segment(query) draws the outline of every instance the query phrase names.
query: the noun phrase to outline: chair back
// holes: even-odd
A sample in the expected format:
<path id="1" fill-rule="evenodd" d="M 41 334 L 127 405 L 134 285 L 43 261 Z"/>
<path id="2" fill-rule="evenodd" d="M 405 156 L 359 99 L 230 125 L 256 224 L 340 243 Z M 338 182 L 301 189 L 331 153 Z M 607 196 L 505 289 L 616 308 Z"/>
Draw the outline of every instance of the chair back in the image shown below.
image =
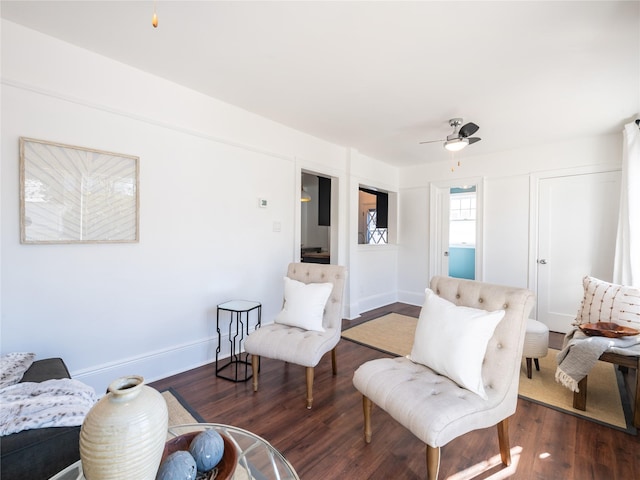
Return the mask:
<path id="1" fill-rule="evenodd" d="M 457 305 L 492 311 L 504 309 L 505 315 L 498 325 L 488 344 L 482 369 L 482 375 L 489 401 L 503 401 L 508 396 L 515 410 L 519 380 L 519 374 L 527 320 L 535 301 L 534 293 L 526 289 L 485 283 L 476 281 L 440 276 L 434 276 L 430 283 L 431 290 L 441 297 Z"/>
<path id="2" fill-rule="evenodd" d="M 313 283 L 333 283 L 333 288 L 325 307 L 323 318 L 323 328 L 336 329 L 340 332 L 342 324 L 343 304 L 343 299 L 347 273 L 346 267 L 337 265 L 320 264 L 310 263 L 291 263 L 288 267 L 287 276 L 292 279 L 306 284 Z"/>

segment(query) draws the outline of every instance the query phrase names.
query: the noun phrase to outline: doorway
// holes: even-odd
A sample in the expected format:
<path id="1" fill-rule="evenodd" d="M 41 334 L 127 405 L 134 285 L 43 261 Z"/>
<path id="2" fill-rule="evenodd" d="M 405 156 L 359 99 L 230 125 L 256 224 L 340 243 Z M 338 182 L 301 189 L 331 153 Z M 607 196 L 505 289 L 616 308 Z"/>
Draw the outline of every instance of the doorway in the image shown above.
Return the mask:
<path id="1" fill-rule="evenodd" d="M 439 275 L 476 280 L 481 277 L 482 201 L 482 185 L 480 179 L 472 179 L 431 184 L 430 229 L 431 233 L 430 238 L 431 243 L 430 254 L 430 276 Z"/>
<path id="2" fill-rule="evenodd" d="M 476 229 L 477 195 L 475 186 L 468 187 L 451 187 L 449 194 L 449 226 L 448 259 L 448 276 L 456 278 L 475 280 L 476 246 Z"/>
<path id="3" fill-rule="evenodd" d="M 301 176 L 301 230 L 300 257 L 302 262 L 327 264 L 331 263 L 332 233 L 331 229 L 332 205 L 332 179 L 330 178 L 302 171 Z"/>

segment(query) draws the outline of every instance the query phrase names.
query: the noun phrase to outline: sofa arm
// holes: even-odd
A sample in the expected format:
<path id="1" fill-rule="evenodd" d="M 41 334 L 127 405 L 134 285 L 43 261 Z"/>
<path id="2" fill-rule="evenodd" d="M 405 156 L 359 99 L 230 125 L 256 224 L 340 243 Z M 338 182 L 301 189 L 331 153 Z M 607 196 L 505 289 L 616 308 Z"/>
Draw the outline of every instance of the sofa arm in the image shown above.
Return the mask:
<path id="1" fill-rule="evenodd" d="M 34 361 L 24 374 L 21 382 L 40 382 L 52 379 L 72 378 L 64 362 L 61 358 L 49 358 L 46 359 Z"/>
<path id="2" fill-rule="evenodd" d="M 80 425 L 73 427 L 56 427 L 28 430 L 0 437 L 0 479 L 48 479 L 69 465 L 80 459 L 79 448 Z M 24 374 L 21 382 L 40 382 L 52 379 L 70 378 L 69 372 L 62 358 L 48 358 L 41 360 L 35 361 Z"/>

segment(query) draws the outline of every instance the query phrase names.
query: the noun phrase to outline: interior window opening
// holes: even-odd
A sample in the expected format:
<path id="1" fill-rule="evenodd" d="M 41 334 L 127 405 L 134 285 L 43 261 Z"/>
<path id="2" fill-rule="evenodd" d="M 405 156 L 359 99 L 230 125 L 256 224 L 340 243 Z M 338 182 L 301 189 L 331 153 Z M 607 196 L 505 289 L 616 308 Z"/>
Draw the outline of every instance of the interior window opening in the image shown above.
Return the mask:
<path id="1" fill-rule="evenodd" d="M 371 188 L 359 187 L 359 210 L 358 233 L 358 244 L 380 245 L 389 243 L 389 196 L 388 192 L 370 189 Z"/>

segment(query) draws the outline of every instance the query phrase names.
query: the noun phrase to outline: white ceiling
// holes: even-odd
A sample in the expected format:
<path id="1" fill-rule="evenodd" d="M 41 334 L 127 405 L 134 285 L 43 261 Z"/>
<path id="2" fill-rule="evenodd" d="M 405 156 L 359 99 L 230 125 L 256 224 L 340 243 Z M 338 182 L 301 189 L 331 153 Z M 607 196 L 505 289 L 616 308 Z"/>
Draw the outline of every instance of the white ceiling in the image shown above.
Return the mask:
<path id="1" fill-rule="evenodd" d="M 449 158 L 441 144 L 418 145 L 420 141 L 444 138 L 451 131 L 447 120 L 455 116 L 479 124 L 482 141 L 466 148 L 460 156 L 480 154 L 621 131 L 622 125 L 640 112 L 640 1 L 577 1 L 367 2 L 277 2 L 157 1 L 158 29 L 151 27 L 154 1 L 1 1 L 2 17 L 186 86 L 313 135 L 396 165 L 412 165 Z"/>

